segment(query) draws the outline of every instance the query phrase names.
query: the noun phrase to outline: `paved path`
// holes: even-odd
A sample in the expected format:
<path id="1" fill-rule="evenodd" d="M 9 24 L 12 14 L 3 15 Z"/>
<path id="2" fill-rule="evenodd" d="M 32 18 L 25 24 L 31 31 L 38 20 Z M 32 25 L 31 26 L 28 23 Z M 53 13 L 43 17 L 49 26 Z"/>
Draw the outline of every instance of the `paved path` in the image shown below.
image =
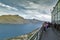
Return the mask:
<path id="1" fill-rule="evenodd" d="M 60 35 L 59 31 L 58 33 L 57 30 L 50 28 L 46 31 L 48 32 L 43 32 L 43 34 L 41 40 L 60 40 L 60 36 L 59 33 Z"/>

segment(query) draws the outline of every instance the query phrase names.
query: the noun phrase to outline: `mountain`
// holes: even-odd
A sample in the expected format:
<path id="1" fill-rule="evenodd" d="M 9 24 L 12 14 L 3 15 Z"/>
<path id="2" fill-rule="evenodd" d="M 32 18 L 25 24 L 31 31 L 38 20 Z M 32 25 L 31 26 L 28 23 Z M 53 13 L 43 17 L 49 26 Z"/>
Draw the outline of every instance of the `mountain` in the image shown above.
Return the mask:
<path id="1" fill-rule="evenodd" d="M 5 23 L 10 24 L 19 24 L 30 23 L 35 23 L 39 22 L 39 20 L 33 19 L 25 19 L 22 17 L 18 15 L 3 15 L 1 16 L 0 17 L 0 23 L 5 24 Z"/>
<path id="2" fill-rule="evenodd" d="M 30 23 L 35 23 L 42 22 L 36 19 L 25 19 Z"/>
<path id="3" fill-rule="evenodd" d="M 0 17 L 0 23 L 5 24 L 5 23 L 12 24 L 21 24 L 25 23 L 25 21 L 23 17 L 16 15 L 3 15 L 1 16 Z"/>

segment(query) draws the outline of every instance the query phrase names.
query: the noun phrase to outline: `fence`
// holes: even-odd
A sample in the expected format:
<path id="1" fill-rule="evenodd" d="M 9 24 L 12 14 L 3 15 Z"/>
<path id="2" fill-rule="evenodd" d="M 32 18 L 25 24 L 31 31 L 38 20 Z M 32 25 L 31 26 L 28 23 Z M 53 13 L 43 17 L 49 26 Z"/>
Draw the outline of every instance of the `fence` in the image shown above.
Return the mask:
<path id="1" fill-rule="evenodd" d="M 43 27 L 42 27 L 37 30 L 36 31 L 28 40 L 40 40 L 43 32 Z"/>

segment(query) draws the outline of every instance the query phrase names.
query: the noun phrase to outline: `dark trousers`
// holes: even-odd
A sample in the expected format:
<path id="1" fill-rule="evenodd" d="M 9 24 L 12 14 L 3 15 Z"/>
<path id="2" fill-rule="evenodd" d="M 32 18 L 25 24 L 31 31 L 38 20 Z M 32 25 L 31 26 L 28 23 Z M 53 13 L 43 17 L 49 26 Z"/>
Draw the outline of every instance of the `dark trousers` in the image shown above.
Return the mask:
<path id="1" fill-rule="evenodd" d="M 46 27 L 44 27 L 44 31 L 46 31 Z"/>

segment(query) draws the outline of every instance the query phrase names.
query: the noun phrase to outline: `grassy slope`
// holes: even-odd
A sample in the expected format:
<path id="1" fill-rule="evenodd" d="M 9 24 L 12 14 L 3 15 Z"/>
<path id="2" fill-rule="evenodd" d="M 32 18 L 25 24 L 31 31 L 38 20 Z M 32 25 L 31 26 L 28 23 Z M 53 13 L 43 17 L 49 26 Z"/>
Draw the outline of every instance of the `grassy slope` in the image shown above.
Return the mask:
<path id="1" fill-rule="evenodd" d="M 2 15 L 4 16 L 0 16 L 0 23 L 1 23 L 5 24 L 3 23 L 14 24 L 20 24 L 25 23 L 25 22 L 24 18 L 21 17 L 17 15 Z"/>

